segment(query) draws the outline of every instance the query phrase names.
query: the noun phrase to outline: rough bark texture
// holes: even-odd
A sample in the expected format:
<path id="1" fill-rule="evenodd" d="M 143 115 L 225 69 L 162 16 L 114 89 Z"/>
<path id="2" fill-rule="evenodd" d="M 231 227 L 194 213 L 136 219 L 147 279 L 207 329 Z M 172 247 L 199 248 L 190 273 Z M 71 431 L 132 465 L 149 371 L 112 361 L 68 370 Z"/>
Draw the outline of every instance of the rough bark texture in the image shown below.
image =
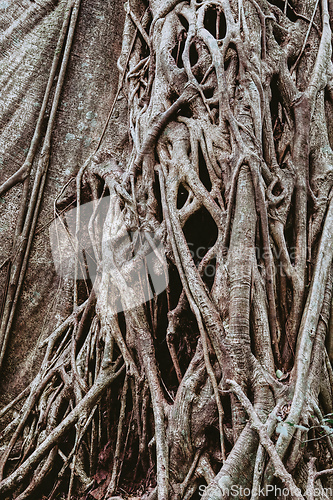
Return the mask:
<path id="1" fill-rule="evenodd" d="M 100 499 L 135 497 L 160 500 L 246 498 L 323 499 L 332 497 L 333 273 L 333 127 L 332 4 L 326 0 L 202 0 L 133 0 L 123 1 L 81 0 L 0 1 L 0 79 L 1 247 L 0 276 L 2 287 L 0 338 L 1 391 L 0 496 L 5 499 L 56 498 Z M 165 282 L 163 291 L 143 300 L 154 276 Z M 49 226 L 57 235 L 56 249 L 50 247 Z"/>

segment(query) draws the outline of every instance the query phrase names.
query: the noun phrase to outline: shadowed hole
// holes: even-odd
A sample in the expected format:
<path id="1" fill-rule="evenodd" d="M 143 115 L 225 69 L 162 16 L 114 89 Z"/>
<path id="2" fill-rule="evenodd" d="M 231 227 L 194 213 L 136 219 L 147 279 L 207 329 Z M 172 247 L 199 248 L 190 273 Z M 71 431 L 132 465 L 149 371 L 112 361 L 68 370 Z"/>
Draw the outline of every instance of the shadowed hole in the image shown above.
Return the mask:
<path id="1" fill-rule="evenodd" d="M 285 0 L 268 0 L 270 4 L 277 6 L 280 10 L 284 12 L 285 6 Z M 287 9 L 287 13 L 286 11 L 287 16 L 291 21 L 296 22 L 298 18 L 288 4 Z"/>
<path id="2" fill-rule="evenodd" d="M 162 222 L 163 218 L 163 213 L 162 208 L 160 187 L 159 182 L 158 176 L 155 172 L 154 192 L 156 201 L 156 202 L 154 206 L 156 218 L 161 222 Z"/>
<path id="3" fill-rule="evenodd" d="M 213 258 L 208 262 L 203 271 L 203 279 L 206 284 L 207 285 L 209 290 L 211 291 L 212 285 L 213 287 L 216 272 L 217 264 L 216 258 Z"/>
<path id="4" fill-rule="evenodd" d="M 179 16 L 178 14 L 179 20 L 186 31 L 187 33 L 189 29 L 189 24 L 187 20 L 183 15 L 179 14 Z"/>
<path id="5" fill-rule="evenodd" d="M 207 487 L 208 486 L 204 478 L 201 478 L 200 483 L 198 486 L 198 488 L 194 494 L 192 495 L 191 500 L 200 500 L 204 494 Z"/>
<path id="6" fill-rule="evenodd" d="M 203 94 L 204 92 L 205 97 L 208 99 L 212 98 L 214 94 L 214 90 L 216 90 L 212 87 L 209 88 L 205 89 L 204 88 Z"/>
<path id="7" fill-rule="evenodd" d="M 294 265 L 296 256 L 295 253 L 296 238 L 295 229 L 295 223 L 294 219 L 296 199 L 295 200 L 296 195 L 294 191 L 292 198 L 290 208 L 288 215 L 287 220 L 285 227 L 285 238 L 291 263 Z"/>
<path id="8" fill-rule="evenodd" d="M 186 34 L 187 33 L 183 32 L 179 34 L 179 38 L 177 42 L 172 50 L 171 54 L 175 61 L 178 68 L 183 69 L 184 66 L 182 56 L 184 51 L 186 40 Z"/>
<path id="9" fill-rule="evenodd" d="M 177 209 L 181 209 L 185 204 L 188 198 L 189 193 L 188 192 L 185 187 L 181 184 L 179 187 L 178 191 L 177 202 Z"/>
<path id="10" fill-rule="evenodd" d="M 212 187 L 212 185 L 209 174 L 204 157 L 202 151 L 200 144 L 199 147 L 199 176 L 201 181 L 207 190 L 210 191 Z"/>
<path id="11" fill-rule="evenodd" d="M 280 184 L 281 183 L 276 183 L 276 184 L 273 189 L 272 192 L 272 193 L 274 196 L 278 196 L 281 195 L 281 194 L 283 190 Z"/>
<path id="12" fill-rule="evenodd" d="M 282 27 L 276 23 L 276 24 L 273 25 L 273 34 L 275 39 L 280 46 L 282 44 L 287 40 L 288 36 L 289 31 L 282 29 Z"/>
<path id="13" fill-rule="evenodd" d="M 279 112 L 278 114 L 279 107 L 279 103 L 280 95 L 277 83 L 277 78 L 273 76 L 271 83 L 271 95 L 270 108 L 272 121 L 272 125 L 275 142 L 275 146 L 279 140 L 281 136 L 282 130 L 279 124 Z M 269 157 L 269 153 L 264 146 L 265 159 Z"/>
<path id="14" fill-rule="evenodd" d="M 236 69 L 234 70 L 237 75 L 239 71 L 239 64 L 238 55 L 236 47 L 234 43 L 230 43 L 227 50 L 226 49 L 226 53 L 224 61 L 224 68 L 227 72 L 229 68 L 231 63 L 236 61 Z"/>
<path id="15" fill-rule="evenodd" d="M 202 207 L 188 219 L 184 227 L 183 231 L 195 264 L 198 265 L 204 257 L 209 249 L 215 244 L 218 234 L 217 227 L 211 215 L 205 207 Z"/>
<path id="16" fill-rule="evenodd" d="M 187 104 L 183 106 L 179 112 L 176 114 L 179 116 L 183 116 L 189 118 L 193 117 L 192 116 L 192 111 L 190 105 L 190 103 L 187 103 Z"/>
<path id="17" fill-rule="evenodd" d="M 223 12 L 214 8 L 208 8 L 205 14 L 204 23 L 204 27 L 217 39 L 221 39 L 225 38 L 227 28 L 225 16 Z"/>
<path id="18" fill-rule="evenodd" d="M 190 61 L 191 66 L 194 66 L 198 61 L 198 53 L 196 47 L 194 43 L 192 43 L 190 47 L 189 53 Z"/>

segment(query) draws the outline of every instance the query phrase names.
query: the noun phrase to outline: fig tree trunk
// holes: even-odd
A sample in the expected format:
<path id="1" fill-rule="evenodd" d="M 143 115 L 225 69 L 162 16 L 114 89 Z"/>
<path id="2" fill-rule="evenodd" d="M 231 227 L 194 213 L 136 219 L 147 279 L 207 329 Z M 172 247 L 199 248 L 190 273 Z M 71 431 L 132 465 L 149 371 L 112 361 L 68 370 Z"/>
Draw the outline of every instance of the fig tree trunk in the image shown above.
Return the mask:
<path id="1" fill-rule="evenodd" d="M 327 0 L 134 0 L 122 1 L 62 0 L 0 2 L 1 26 L 1 186 L 2 290 L 0 340 L 2 383 L 0 491 L 1 499 L 84 499 L 137 498 L 151 500 L 275 498 L 284 499 L 333 499 L 333 299 L 333 86 L 332 41 L 333 4 Z"/>

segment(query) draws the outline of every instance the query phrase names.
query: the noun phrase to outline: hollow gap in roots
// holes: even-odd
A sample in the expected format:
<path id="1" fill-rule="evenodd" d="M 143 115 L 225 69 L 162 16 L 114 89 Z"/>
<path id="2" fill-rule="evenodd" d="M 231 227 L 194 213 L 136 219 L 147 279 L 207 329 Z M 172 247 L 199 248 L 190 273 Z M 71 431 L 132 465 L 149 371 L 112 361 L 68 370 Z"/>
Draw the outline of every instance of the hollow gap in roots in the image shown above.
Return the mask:
<path id="1" fill-rule="evenodd" d="M 201 477 L 200 482 L 200 484 L 198 484 L 198 487 L 194 494 L 191 496 L 191 500 L 201 500 L 202 497 L 204 493 L 204 491 L 207 486 L 206 482 Z"/>
<path id="2" fill-rule="evenodd" d="M 294 265 L 295 261 L 295 245 L 296 241 L 295 228 L 295 193 L 294 191 L 291 201 L 290 208 L 285 226 L 284 235 L 285 233 L 285 238 L 288 250 L 290 256 L 291 264 Z"/>
<path id="3" fill-rule="evenodd" d="M 189 24 L 186 18 L 181 14 L 179 14 L 178 17 L 180 22 L 186 31 L 187 33 L 189 29 Z"/>
<path id="4" fill-rule="evenodd" d="M 158 310 L 156 334 L 155 347 L 156 355 L 156 359 L 158 363 L 163 381 L 167 388 L 169 393 L 164 394 L 169 401 L 169 395 L 177 393 L 178 383 L 169 351 L 166 340 L 166 332 L 168 323 L 167 316 L 168 309 L 167 308 L 167 299 L 166 292 L 163 292 L 158 298 Z M 176 344 L 176 351 L 178 351 Z"/>
<path id="5" fill-rule="evenodd" d="M 208 191 L 210 192 L 212 188 L 212 184 L 210 178 L 205 159 L 204 158 L 200 144 L 199 145 L 199 176 L 201 181 L 207 190 Z"/>
<path id="6" fill-rule="evenodd" d="M 155 175 L 155 181 L 153 186 L 154 190 L 154 213 L 156 217 L 157 221 L 161 223 L 163 220 L 163 215 L 161 199 L 161 195 L 159 182 L 158 177 L 156 172 Z"/>
<path id="7" fill-rule="evenodd" d="M 194 315 L 189 306 L 189 305 L 186 299 L 186 303 L 178 318 L 176 330 L 176 334 L 174 337 L 175 346 L 180 367 L 183 374 L 185 373 L 190 363 L 195 352 L 199 335 L 196 321 Z M 180 278 L 176 268 L 172 263 L 169 267 L 169 274 L 170 306 L 171 310 L 175 309 L 178 303 L 182 290 L 183 290 Z M 167 378 L 169 385 L 168 386 L 172 391 L 179 385 L 172 364 L 171 371 L 169 367 L 169 374 Z M 165 340 L 165 335 L 166 329 L 162 327 L 162 320 L 161 325 L 157 328 L 163 332 L 157 335 L 162 335 L 163 343 Z M 164 314 L 166 318 L 166 312 L 162 310 L 159 314 L 159 317 Z"/>
<path id="8" fill-rule="evenodd" d="M 206 98 L 208 99 L 212 98 L 214 94 L 214 90 L 216 90 L 212 87 L 208 87 L 210 88 L 207 88 L 203 91 Z"/>
<path id="9" fill-rule="evenodd" d="M 277 126 L 277 120 L 279 120 L 279 99 L 280 95 L 277 84 L 277 78 L 273 76 L 271 83 L 271 96 L 270 107 L 272 123 L 272 127 L 274 132 L 274 136 L 275 150 L 277 150 L 277 144 L 282 134 L 281 130 L 281 126 Z"/>
<path id="10" fill-rule="evenodd" d="M 178 114 L 176 115 L 185 117 L 190 118 L 192 117 L 192 113 L 191 108 L 189 103 L 186 103 L 181 109 L 178 113 Z"/>
<path id="11" fill-rule="evenodd" d="M 284 12 L 285 6 L 285 0 L 268 0 L 271 5 L 274 5 Z M 298 19 L 297 15 L 294 12 L 290 7 L 288 3 L 287 10 L 287 16 L 292 22 L 296 22 Z"/>
<path id="12" fill-rule="evenodd" d="M 210 86 L 214 86 L 216 89 L 217 83 L 216 74 L 214 69 L 212 69 L 208 72 L 212 65 L 212 59 L 211 54 L 208 48 L 204 42 L 200 39 L 196 39 L 192 44 L 190 50 L 190 59 L 192 70 L 193 75 L 197 80 L 200 84 L 205 76 L 205 85 L 209 84 Z"/>
<path id="13" fill-rule="evenodd" d="M 184 50 L 186 41 L 186 34 L 183 32 L 181 32 L 178 40 L 171 52 L 172 57 L 173 57 L 178 68 L 182 69 L 184 68 L 182 55 L 183 55 Z"/>
<path id="14" fill-rule="evenodd" d="M 199 58 L 195 43 L 192 43 L 190 47 L 189 54 L 190 59 L 190 63 L 192 67 L 197 63 Z"/>
<path id="15" fill-rule="evenodd" d="M 212 287 L 214 282 L 216 271 L 217 263 L 216 258 L 214 258 L 208 262 L 203 272 L 203 279 L 207 286 L 210 291 Z"/>
<path id="16" fill-rule="evenodd" d="M 189 194 L 187 190 L 184 186 L 183 184 L 180 184 L 178 191 L 177 200 L 177 209 L 181 209 L 185 204 L 188 198 Z"/>
<path id="17" fill-rule="evenodd" d="M 213 219 L 208 211 L 205 207 L 202 207 L 188 219 L 184 227 L 184 234 L 188 244 L 194 263 L 198 266 L 209 249 L 215 244 L 218 233 L 217 227 Z M 197 228 L 203 228 L 200 230 Z"/>
<path id="18" fill-rule="evenodd" d="M 204 21 L 204 27 L 217 39 L 224 39 L 226 35 L 227 28 L 226 19 L 223 11 L 219 10 L 215 8 L 208 8 L 205 14 Z"/>
<path id="19" fill-rule="evenodd" d="M 149 48 L 139 31 L 138 36 L 139 40 L 140 38 L 141 46 L 141 53 L 140 55 L 141 59 L 144 59 L 149 56 L 150 52 Z"/>
<path id="20" fill-rule="evenodd" d="M 179 332 L 182 332 L 178 339 L 178 351 L 179 363 L 182 373 L 184 374 L 189 366 L 195 352 L 199 336 L 197 323 L 193 314 L 191 310 L 187 307 L 184 312 L 184 314 L 180 317 Z M 177 348 L 177 344 L 175 347 Z"/>

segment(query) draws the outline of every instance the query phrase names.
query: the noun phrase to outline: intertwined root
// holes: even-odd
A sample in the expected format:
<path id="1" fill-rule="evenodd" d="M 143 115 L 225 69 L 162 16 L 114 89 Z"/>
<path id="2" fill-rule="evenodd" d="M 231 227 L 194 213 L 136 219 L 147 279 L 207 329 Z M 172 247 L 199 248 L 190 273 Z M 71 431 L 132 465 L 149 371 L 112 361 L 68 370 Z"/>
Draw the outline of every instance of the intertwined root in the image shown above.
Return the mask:
<path id="1" fill-rule="evenodd" d="M 127 3 L 118 93 L 110 114 L 122 102 L 117 100 L 122 93 L 127 99 L 129 135 L 122 151 L 106 151 L 101 137 L 99 152 L 82 167 L 77 178 L 75 235 L 68 234 L 75 252 L 75 278 L 79 277 L 80 238 L 85 231 L 97 275 L 93 286 L 89 277 L 82 288 L 75 283 L 73 314 L 44 341 L 45 355 L 40 371 L 28 388 L 0 414 L 5 417 L 23 400 L 20 412 L 2 430 L 1 495 L 22 499 L 44 490 L 51 500 L 66 487 L 68 500 L 77 491 L 91 491 L 95 498 L 114 496 L 119 485 L 135 484 L 141 494 L 150 492 L 150 499 L 191 498 L 199 487 L 207 484 L 203 499 L 225 499 L 232 486 L 252 489 L 252 500 L 260 497 L 260 487 L 273 485 L 275 475 L 295 498 L 303 498 L 302 491 L 311 499 L 319 479 L 311 459 L 307 479 L 305 451 L 311 456 L 317 449 L 311 443 L 327 439 L 319 467 L 329 465 L 333 448 L 329 432 L 322 436 L 323 414 L 332 412 L 332 369 L 324 338 L 331 335 L 333 205 L 331 199 L 333 154 L 329 144 L 327 107 L 331 96 L 331 37 L 327 1 L 286 4 L 282 10 L 266 0 L 179 2 L 133 1 Z M 166 283 L 162 291 L 147 300 L 145 293 L 152 283 L 146 252 L 154 256 L 154 272 Z M 83 224 L 80 209 L 82 184 L 92 200 L 93 210 L 88 224 Z M 64 214 L 58 219 L 68 233 Z M 306 43 L 311 43 L 312 54 L 305 54 Z M 100 209 L 107 198 L 106 212 Z"/>

